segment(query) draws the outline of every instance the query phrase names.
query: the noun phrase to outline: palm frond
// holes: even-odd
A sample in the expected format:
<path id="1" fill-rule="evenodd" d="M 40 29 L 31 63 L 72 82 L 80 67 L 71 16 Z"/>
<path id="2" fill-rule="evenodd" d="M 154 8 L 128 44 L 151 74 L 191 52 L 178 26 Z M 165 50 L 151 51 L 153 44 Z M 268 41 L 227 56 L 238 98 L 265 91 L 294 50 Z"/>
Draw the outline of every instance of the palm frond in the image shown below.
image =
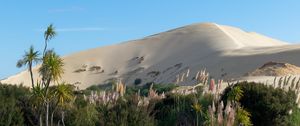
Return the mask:
<path id="1" fill-rule="evenodd" d="M 47 29 L 44 33 L 44 37 L 46 41 L 50 40 L 55 37 L 57 33 L 55 31 L 55 27 L 54 29 L 53 24 L 50 24 L 47 28 Z"/>

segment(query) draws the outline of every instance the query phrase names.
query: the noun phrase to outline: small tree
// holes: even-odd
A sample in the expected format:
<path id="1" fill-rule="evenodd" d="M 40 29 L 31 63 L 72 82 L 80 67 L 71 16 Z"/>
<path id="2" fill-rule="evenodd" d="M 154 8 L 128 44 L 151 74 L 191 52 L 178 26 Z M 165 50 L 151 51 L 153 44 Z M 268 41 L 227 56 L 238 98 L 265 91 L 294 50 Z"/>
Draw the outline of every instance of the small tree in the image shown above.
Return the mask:
<path id="1" fill-rule="evenodd" d="M 52 96 L 49 93 L 49 86 L 51 82 L 57 82 L 61 77 L 64 72 L 63 68 L 64 64 L 62 59 L 52 50 L 49 51 L 48 50 L 43 58 L 43 62 L 41 67 L 39 70 L 40 74 L 42 77 L 42 81 L 44 88 L 45 103 L 46 107 L 46 126 L 48 126 L 49 120 L 49 103 Z"/>
<path id="2" fill-rule="evenodd" d="M 39 59 L 40 61 L 39 56 L 39 52 L 34 50 L 34 47 L 32 46 L 30 47 L 28 52 L 25 52 L 25 54 L 22 59 L 20 59 L 17 63 L 17 67 L 19 68 L 25 66 L 23 65 L 27 65 L 28 69 L 28 70 L 30 73 L 31 80 L 32 86 L 33 89 L 34 87 L 34 80 L 33 73 L 32 69 L 33 63 L 38 63 Z"/>
<path id="3" fill-rule="evenodd" d="M 61 121 L 63 125 L 64 126 L 65 126 L 65 122 L 64 120 L 65 114 L 64 110 L 74 98 L 73 93 L 73 89 L 72 85 L 69 85 L 65 83 L 60 83 L 62 84 L 58 84 L 55 88 L 54 86 L 53 94 L 55 102 L 54 110 L 52 111 L 51 118 L 51 125 L 53 125 L 53 116 L 55 111 L 57 107 L 60 107 L 61 109 Z"/>
<path id="4" fill-rule="evenodd" d="M 47 49 L 48 43 L 51 39 L 55 37 L 57 33 L 56 32 L 54 26 L 53 28 L 53 24 L 50 24 L 47 28 L 45 32 L 44 31 L 45 46 L 43 52 L 43 56 L 44 58 Z"/>
<path id="5" fill-rule="evenodd" d="M 64 66 L 63 59 L 52 50 L 48 50 L 50 51 L 47 51 L 43 59 L 43 62 L 41 68 L 40 67 L 39 72 L 42 77 L 43 85 L 44 85 L 46 89 L 45 90 L 45 94 L 48 93 L 48 89 L 50 84 L 50 82 L 54 81 L 54 82 L 59 80 L 64 72 L 63 67 Z"/>

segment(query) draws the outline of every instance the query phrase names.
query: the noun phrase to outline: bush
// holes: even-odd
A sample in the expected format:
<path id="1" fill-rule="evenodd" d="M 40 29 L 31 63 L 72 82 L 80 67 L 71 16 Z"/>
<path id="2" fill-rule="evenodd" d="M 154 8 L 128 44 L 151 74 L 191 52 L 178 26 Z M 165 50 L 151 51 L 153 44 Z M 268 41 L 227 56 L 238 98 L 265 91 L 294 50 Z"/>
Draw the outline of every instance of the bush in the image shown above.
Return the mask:
<path id="1" fill-rule="evenodd" d="M 292 126 L 298 126 L 300 123 L 300 109 L 296 106 L 295 106 L 292 112 L 292 113 L 289 118 L 289 125 Z"/>
<path id="2" fill-rule="evenodd" d="M 159 126 L 172 125 L 196 125 L 197 123 L 197 117 L 200 125 L 205 125 L 205 121 L 207 120 L 207 113 L 204 113 L 208 110 L 208 106 L 212 104 L 213 96 L 209 94 L 206 94 L 202 96 L 194 95 L 195 94 L 186 95 L 174 94 L 170 94 L 164 99 L 163 99 L 156 104 L 154 110 L 155 114 L 155 118 L 158 120 L 158 124 Z M 199 111 L 204 112 L 198 116 L 196 115 L 197 113 L 194 109 L 192 105 L 196 103 L 200 105 L 201 107 Z"/>
<path id="3" fill-rule="evenodd" d="M 122 98 L 118 100 L 115 106 L 104 105 L 100 105 L 96 107 L 100 115 L 100 125 L 105 126 L 154 126 L 156 123 L 151 113 L 152 109 L 151 105 L 147 106 L 138 106 L 138 101 L 133 97 L 135 96 L 128 96 L 127 100 L 123 99 Z"/>
<path id="4" fill-rule="evenodd" d="M 193 102 L 193 98 L 189 96 L 177 95 L 169 95 L 169 96 L 156 104 L 155 107 L 154 111 L 156 111 L 155 117 L 158 121 L 158 125 L 162 126 L 169 125 L 194 125 L 193 114 L 191 106 Z"/>
<path id="5" fill-rule="evenodd" d="M 27 109 L 22 107 L 23 107 L 20 101 L 26 99 L 27 95 L 28 97 L 29 89 L 22 86 L 10 85 L 0 84 L 0 125 L 24 125 L 26 122 L 23 110 Z"/>
<path id="6" fill-rule="evenodd" d="M 95 126 L 100 124 L 98 124 L 99 122 L 99 114 L 96 110 L 94 105 L 88 104 L 90 105 L 84 106 L 86 107 L 78 108 L 73 110 L 73 123 L 72 121 L 71 125 L 78 126 Z"/>
<path id="7" fill-rule="evenodd" d="M 178 87 L 177 85 L 173 84 L 160 84 L 146 83 L 148 84 L 144 85 L 141 91 L 141 93 L 145 96 L 147 96 L 149 91 L 150 86 L 153 84 L 153 90 L 157 90 L 155 91 L 159 94 L 162 94 L 163 92 L 166 93 L 176 88 L 177 87 Z"/>
<path id="8" fill-rule="evenodd" d="M 21 109 L 17 104 L 15 100 L 15 99 L 6 98 L 2 99 L 1 97 L 0 102 L 0 124 L 1 126 L 8 125 L 24 125 L 24 121 L 23 114 L 21 111 Z"/>
<path id="9" fill-rule="evenodd" d="M 291 91 L 284 91 L 283 89 L 275 88 L 271 87 L 273 86 L 267 86 L 263 84 L 259 83 L 249 82 L 244 82 L 236 84 L 232 87 L 230 87 L 226 88 L 222 97 L 222 101 L 227 101 L 230 97 L 230 93 L 232 89 L 239 89 L 234 87 L 239 87 L 243 92 L 243 94 L 238 102 L 240 102 L 241 106 L 249 112 L 251 113 L 251 120 L 254 125 L 288 125 L 288 116 L 289 116 L 288 112 L 292 109 L 295 104 L 295 101 L 296 97 L 295 92 Z"/>
<path id="10" fill-rule="evenodd" d="M 155 91 L 159 94 L 162 94 L 164 92 L 166 93 L 172 90 L 177 87 L 178 87 L 177 85 L 173 84 L 158 84 L 148 83 L 142 86 L 128 86 L 126 89 L 126 94 L 128 95 L 132 95 L 136 93 L 140 90 L 140 95 L 143 96 L 148 96 L 150 86 L 153 84 L 153 90 L 157 90 Z"/>
<path id="11" fill-rule="evenodd" d="M 137 85 L 141 84 L 142 83 L 142 79 L 138 78 L 136 80 L 135 78 L 134 84 Z"/>
<path id="12" fill-rule="evenodd" d="M 85 90 L 83 90 L 87 92 L 88 91 L 98 91 L 111 90 L 112 89 L 112 85 L 114 84 L 111 83 L 106 83 L 108 84 L 93 85 L 89 87 Z"/>

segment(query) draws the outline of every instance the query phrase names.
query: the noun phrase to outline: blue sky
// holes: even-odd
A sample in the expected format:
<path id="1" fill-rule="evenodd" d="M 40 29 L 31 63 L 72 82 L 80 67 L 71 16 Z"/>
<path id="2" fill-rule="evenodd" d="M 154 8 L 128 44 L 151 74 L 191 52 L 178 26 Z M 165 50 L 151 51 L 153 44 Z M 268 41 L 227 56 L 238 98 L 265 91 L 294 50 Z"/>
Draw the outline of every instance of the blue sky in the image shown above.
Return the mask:
<path id="1" fill-rule="evenodd" d="M 294 43 L 300 42 L 300 1 L 298 0 L 209 0 L 122 0 L 93 0 L 63 0 L 40 1 L 36 0 L 8 0 L 10 1 L 1 0 L 0 7 L 0 55 L 1 59 L 0 68 L 0 78 L 4 78 L 19 72 L 24 69 L 19 69 L 15 67 L 17 61 L 32 44 L 38 49 L 42 50 L 43 46 L 43 30 L 52 22 L 56 28 L 59 35 L 49 43 L 50 48 L 54 48 L 61 55 L 66 55 L 78 51 L 108 45 L 139 38 L 167 30 L 178 27 L 194 23 L 205 22 L 214 22 L 220 24 L 236 26 L 248 31 L 254 31 L 278 39 Z"/>

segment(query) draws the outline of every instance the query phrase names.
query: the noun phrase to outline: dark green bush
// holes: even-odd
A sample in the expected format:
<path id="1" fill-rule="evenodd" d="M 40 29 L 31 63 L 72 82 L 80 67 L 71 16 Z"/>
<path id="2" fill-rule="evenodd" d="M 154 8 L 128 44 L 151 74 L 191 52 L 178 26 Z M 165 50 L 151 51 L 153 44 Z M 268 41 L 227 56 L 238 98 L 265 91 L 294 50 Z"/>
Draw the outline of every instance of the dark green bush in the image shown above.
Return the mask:
<path id="1" fill-rule="evenodd" d="M 292 113 L 289 117 L 289 125 L 292 126 L 299 126 L 300 122 L 300 110 L 296 105 L 293 109 Z"/>
<path id="2" fill-rule="evenodd" d="M 152 108 L 152 104 L 146 107 L 144 106 L 138 106 L 138 101 L 134 97 L 136 96 L 128 96 L 127 100 L 123 99 L 118 100 L 116 105 L 114 106 L 101 105 L 97 106 L 97 110 L 100 114 L 100 125 L 105 126 L 153 126 L 157 123 L 156 122 L 152 114 L 151 115 Z"/>
<path id="3" fill-rule="evenodd" d="M 25 120 L 26 118 L 23 111 L 25 106 L 22 106 L 22 101 L 26 99 L 29 93 L 29 89 L 22 86 L 10 85 L 0 84 L 0 125 L 24 125 L 27 121 Z"/>
<path id="4" fill-rule="evenodd" d="M 85 92 L 94 91 L 98 91 L 111 90 L 112 89 L 112 85 L 114 84 L 110 83 L 107 83 L 107 84 L 93 85 L 89 87 L 85 90 L 84 89 Z"/>
<path id="5" fill-rule="evenodd" d="M 142 83 L 142 79 L 138 78 L 136 80 L 135 78 L 134 84 L 137 85 L 141 84 Z"/>
<path id="6" fill-rule="evenodd" d="M 169 125 L 194 125 L 194 121 L 193 118 L 194 114 L 193 114 L 191 106 L 193 103 L 193 98 L 189 96 L 175 95 L 169 95 L 169 96 L 156 104 L 154 110 L 155 111 L 156 111 L 155 117 L 158 121 L 158 125 L 162 126 Z"/>
<path id="7" fill-rule="evenodd" d="M 178 87 L 177 85 L 173 84 L 159 84 L 147 83 L 147 84 L 143 86 L 143 90 L 141 90 L 142 94 L 146 96 L 148 95 L 149 89 L 152 84 L 153 84 L 153 90 L 157 90 L 155 91 L 159 94 L 162 94 L 164 92 L 166 93 L 172 90 L 177 87 Z"/>
<path id="8" fill-rule="evenodd" d="M 242 82 L 230 87 L 226 88 L 222 97 L 223 101 L 225 101 L 228 99 L 229 93 L 235 87 L 239 87 L 243 91 L 243 95 L 239 101 L 242 107 L 246 109 L 247 111 L 251 113 L 251 120 L 254 125 L 260 125 L 258 126 L 266 125 L 264 126 L 288 125 L 288 118 L 289 114 L 288 113 L 295 105 L 295 101 L 296 97 L 295 92 L 291 91 L 285 91 L 282 89 L 276 88 L 259 83 L 249 82 Z"/>
<path id="9" fill-rule="evenodd" d="M 172 125 L 196 125 L 196 122 L 197 118 L 196 113 L 192 107 L 192 105 L 196 103 L 200 104 L 202 108 L 201 108 L 203 112 L 198 118 L 200 125 L 204 125 L 205 124 L 206 116 L 208 114 L 204 113 L 208 110 L 208 106 L 212 104 L 213 96 L 209 94 L 203 96 L 191 94 L 189 95 L 169 94 L 165 99 L 163 99 L 156 104 L 154 109 L 155 115 L 156 120 L 157 118 L 158 124 L 159 126 Z"/>
<path id="10" fill-rule="evenodd" d="M 100 115 L 96 109 L 95 105 L 91 104 L 85 104 L 87 105 L 71 108 L 65 110 L 65 125 L 68 126 L 98 126 L 99 124 L 99 115 Z M 61 120 L 60 123 L 61 125 Z"/>
<path id="11" fill-rule="evenodd" d="M 143 96 L 148 96 L 150 85 L 151 87 L 152 83 L 148 83 L 142 86 L 128 86 L 126 89 L 126 93 L 127 95 L 131 95 L 137 93 L 140 89 L 140 95 Z M 177 87 L 178 87 L 177 85 L 173 84 L 153 84 L 153 90 L 157 90 L 155 91 L 159 94 L 162 94 L 164 92 L 166 93 L 172 90 Z"/>

